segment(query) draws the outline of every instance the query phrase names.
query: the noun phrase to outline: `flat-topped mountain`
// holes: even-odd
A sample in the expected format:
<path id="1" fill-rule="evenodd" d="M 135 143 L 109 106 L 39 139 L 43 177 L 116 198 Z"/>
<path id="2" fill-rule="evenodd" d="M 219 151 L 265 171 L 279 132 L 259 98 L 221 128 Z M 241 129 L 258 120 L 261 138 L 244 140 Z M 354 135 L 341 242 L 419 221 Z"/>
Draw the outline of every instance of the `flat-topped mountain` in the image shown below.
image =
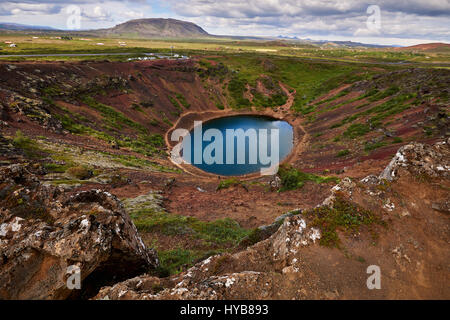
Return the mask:
<path id="1" fill-rule="evenodd" d="M 148 19 L 139 19 L 126 22 L 109 29 L 98 30 L 97 31 L 109 36 L 121 36 L 145 38 L 178 38 L 185 37 L 183 38 L 204 37 L 209 35 L 206 31 L 199 26 L 193 23 L 174 19 L 152 18 Z"/>

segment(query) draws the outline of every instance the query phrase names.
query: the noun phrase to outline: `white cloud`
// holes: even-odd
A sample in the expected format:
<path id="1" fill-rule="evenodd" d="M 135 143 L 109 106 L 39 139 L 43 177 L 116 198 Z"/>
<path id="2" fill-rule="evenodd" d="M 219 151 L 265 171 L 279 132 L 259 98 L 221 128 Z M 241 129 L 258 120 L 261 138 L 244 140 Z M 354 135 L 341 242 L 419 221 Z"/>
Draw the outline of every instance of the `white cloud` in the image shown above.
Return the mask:
<path id="1" fill-rule="evenodd" d="M 95 6 L 95 7 L 87 9 L 83 9 L 82 11 L 82 15 L 83 17 L 93 21 L 102 21 L 111 20 L 111 13 L 104 9 L 103 7 L 99 6 Z"/>
<path id="2" fill-rule="evenodd" d="M 61 6 L 53 4 L 44 3 L 38 4 L 40 3 L 22 3 L 4 2 L 0 4 L 0 15 L 15 15 L 24 14 L 35 15 L 50 14 L 54 14 L 60 12 Z"/>
<path id="3" fill-rule="evenodd" d="M 134 11 L 130 10 L 131 11 L 127 11 L 123 12 L 123 16 L 130 19 L 137 19 L 145 17 L 143 12 Z"/>

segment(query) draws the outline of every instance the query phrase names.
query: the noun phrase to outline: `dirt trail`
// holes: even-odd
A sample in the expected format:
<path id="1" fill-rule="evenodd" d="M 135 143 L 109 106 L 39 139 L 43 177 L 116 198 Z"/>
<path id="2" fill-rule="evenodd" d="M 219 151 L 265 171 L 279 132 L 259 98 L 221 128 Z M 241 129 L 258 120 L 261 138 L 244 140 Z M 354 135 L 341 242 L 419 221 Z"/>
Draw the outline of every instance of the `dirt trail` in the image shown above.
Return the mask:
<path id="1" fill-rule="evenodd" d="M 294 123 L 303 132 L 302 139 L 296 143 L 295 148 L 292 153 L 296 155 L 296 159 L 301 154 L 309 147 L 310 141 L 310 136 L 303 125 L 301 120 Z M 294 88 L 292 92 L 282 83 L 280 81 L 279 84 L 282 89 L 288 97 L 287 103 L 280 107 L 279 110 L 282 113 L 286 113 L 291 112 L 291 109 L 294 103 L 297 91 Z"/>

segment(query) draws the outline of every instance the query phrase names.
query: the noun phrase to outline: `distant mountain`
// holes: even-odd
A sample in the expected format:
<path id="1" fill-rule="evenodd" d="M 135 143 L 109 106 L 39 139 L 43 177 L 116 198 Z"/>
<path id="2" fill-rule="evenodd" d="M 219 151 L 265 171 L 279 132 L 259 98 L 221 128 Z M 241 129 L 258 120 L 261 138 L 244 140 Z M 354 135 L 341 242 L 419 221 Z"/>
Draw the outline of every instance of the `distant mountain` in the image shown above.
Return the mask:
<path id="1" fill-rule="evenodd" d="M 299 38 L 294 36 L 292 37 L 280 35 L 276 38 L 279 39 L 290 41 L 300 42 L 304 44 L 308 44 L 313 45 L 329 47 L 344 47 L 351 48 L 358 47 L 373 48 L 377 48 L 392 47 L 390 46 L 381 45 L 373 44 L 367 44 L 358 42 L 348 41 L 340 41 L 318 40 L 313 40 L 308 38 L 304 39 Z"/>
<path id="2" fill-rule="evenodd" d="M 446 50 L 450 50 L 450 44 L 444 43 L 428 43 L 426 44 L 422 44 L 411 46 L 399 48 L 395 49 L 398 50 L 408 50 L 427 51 L 435 51 Z"/>
<path id="3" fill-rule="evenodd" d="M 12 23 L 1 23 L 0 21 L 0 29 L 6 30 L 17 31 L 36 30 L 49 31 L 53 31 L 57 29 L 45 26 L 35 26 L 27 25 Z"/>
<path id="4" fill-rule="evenodd" d="M 142 19 L 132 20 L 118 25 L 112 28 L 92 31 L 98 34 L 108 36 L 125 37 L 148 38 L 196 38 L 208 36 L 210 35 L 199 26 L 193 23 L 189 22 L 172 19 L 152 18 L 150 19 Z"/>
<path id="5" fill-rule="evenodd" d="M 376 48 L 380 48 L 391 47 L 391 46 L 372 44 L 367 44 L 358 42 L 348 41 L 329 41 L 325 40 L 321 41 L 314 41 L 313 39 L 312 43 L 320 44 L 335 47 L 351 47 L 349 48 L 357 47 Z"/>

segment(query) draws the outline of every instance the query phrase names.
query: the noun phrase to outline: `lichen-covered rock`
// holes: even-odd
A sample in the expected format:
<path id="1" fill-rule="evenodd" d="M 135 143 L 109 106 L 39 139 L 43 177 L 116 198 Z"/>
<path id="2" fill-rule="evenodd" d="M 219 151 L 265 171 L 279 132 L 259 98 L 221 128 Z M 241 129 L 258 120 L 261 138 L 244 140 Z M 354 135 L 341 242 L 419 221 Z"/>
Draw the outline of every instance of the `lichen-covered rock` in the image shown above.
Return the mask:
<path id="1" fill-rule="evenodd" d="M 149 283 L 155 284 L 155 279 L 147 275 L 135 278 L 113 286 L 102 288 L 95 299 L 111 299 L 126 300 L 131 299 L 154 300 L 193 299 L 197 300 L 226 299 L 270 299 L 276 298 L 275 294 L 279 289 L 274 287 L 279 285 L 280 275 L 276 273 L 250 270 L 276 267 L 285 275 L 284 282 L 290 274 L 299 272 L 297 265 L 299 250 L 315 243 L 321 236 L 320 231 L 307 225 L 306 221 L 299 215 L 287 216 L 278 231 L 269 238 L 245 250 L 232 255 L 224 254 L 211 257 L 199 263 L 184 273 L 169 280 L 175 285 L 156 292 L 153 285 L 149 290 Z M 217 275 L 224 268 L 229 268 L 236 271 Z M 256 266 L 259 262 L 262 266 Z"/>
<path id="2" fill-rule="evenodd" d="M 71 297 L 87 297 L 95 295 L 100 286 L 110 284 L 112 280 L 123 280 L 142 273 L 159 265 L 156 253 L 146 248 L 134 225 L 116 197 L 100 190 L 92 190 L 78 193 L 68 197 L 59 187 L 43 186 L 31 171 L 39 169 L 31 166 L 13 165 L 0 170 L 0 299 L 63 299 Z M 70 266 L 76 266 L 80 269 L 81 290 L 71 290 L 67 287 L 68 271 Z"/>
<path id="3" fill-rule="evenodd" d="M 1 132 L 0 135 L 0 157 L 10 158 L 11 157 L 16 157 L 22 154 L 21 153 L 21 152 L 14 147 L 10 140 L 8 140 L 1 135 Z"/>
<path id="4" fill-rule="evenodd" d="M 446 141 L 440 142 L 433 145 L 429 145 L 415 142 L 406 145 L 400 148 L 392 160 L 379 177 L 378 179 L 392 181 L 397 177 L 398 169 L 401 168 L 405 168 L 415 175 L 426 175 L 430 177 L 447 177 L 450 172 L 450 138 Z"/>
<path id="5" fill-rule="evenodd" d="M 339 192 L 346 192 L 351 198 L 352 190 L 356 185 L 350 178 L 346 177 L 346 178 L 342 179 L 338 184 L 331 189 L 331 194 L 324 200 L 320 206 L 331 206 L 336 198 L 336 193 Z"/>

